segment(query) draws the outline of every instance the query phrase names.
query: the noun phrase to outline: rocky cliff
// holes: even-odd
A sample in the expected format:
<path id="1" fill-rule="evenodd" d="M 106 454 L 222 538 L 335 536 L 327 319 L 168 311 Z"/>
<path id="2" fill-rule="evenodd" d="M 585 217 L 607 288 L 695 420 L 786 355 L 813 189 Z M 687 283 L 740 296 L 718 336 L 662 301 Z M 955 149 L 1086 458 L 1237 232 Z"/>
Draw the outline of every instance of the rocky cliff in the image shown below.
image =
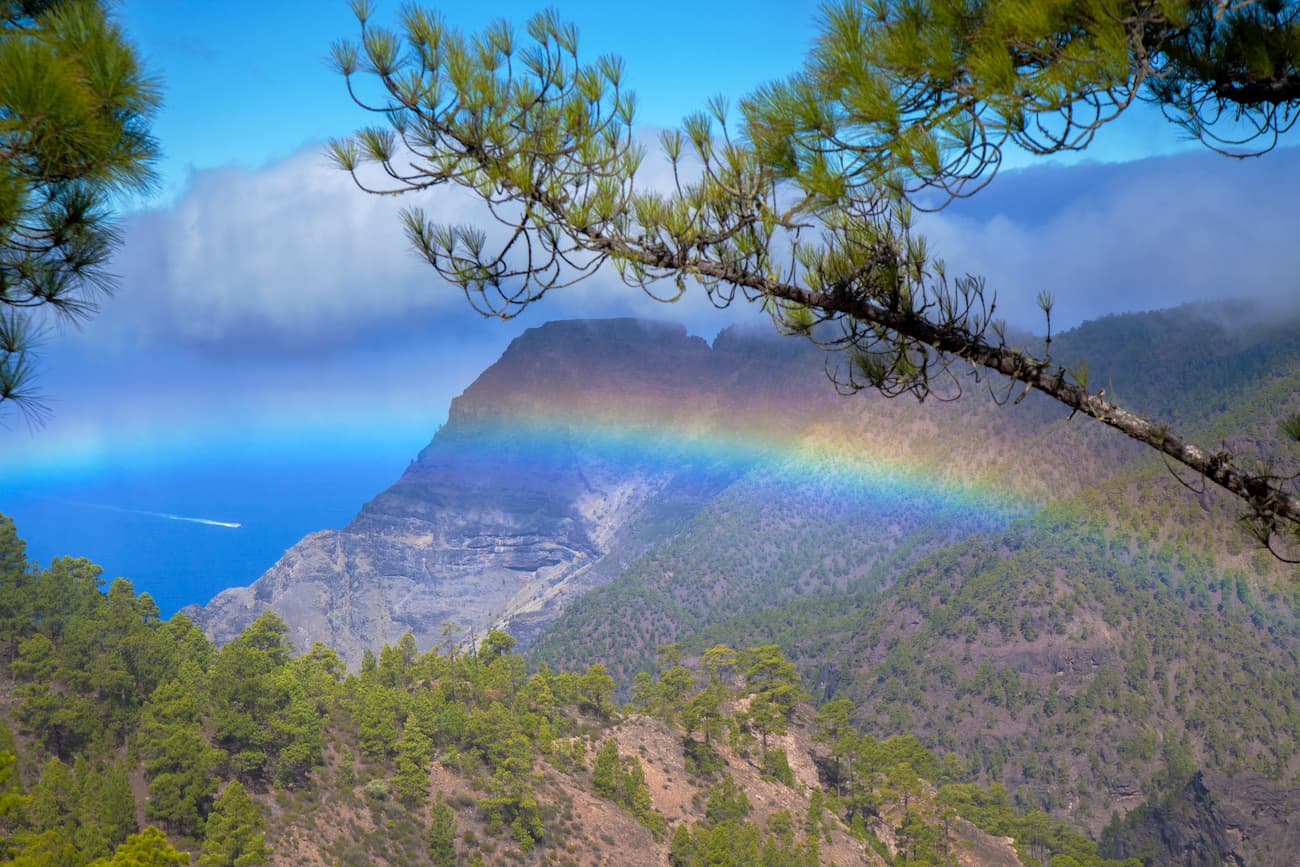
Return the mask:
<path id="1" fill-rule="evenodd" d="M 1215 865 L 1294 864 L 1300 849 L 1300 830 L 1293 821 L 1300 807 L 1300 789 L 1252 772 L 1233 776 L 1197 773 L 1181 790 L 1167 794 L 1156 803 L 1145 803 L 1108 828 L 1103 839 L 1103 849 L 1109 858 L 1141 858 L 1143 863 L 1163 867 L 1211 867 Z"/>
<path id="2" fill-rule="evenodd" d="M 322 640 L 355 666 L 365 648 L 395 642 L 408 631 L 424 649 L 449 637 L 471 643 L 490 627 L 503 627 L 527 644 L 574 600 L 613 580 L 684 530 L 718 555 L 712 565 L 696 563 L 680 575 L 694 600 L 731 614 L 773 603 L 780 594 L 827 593 L 854 581 L 888 581 L 910 562 L 939 544 L 1002 526 L 1014 506 L 1077 490 L 1107 465 L 1127 460 L 1123 442 L 1098 451 L 1080 446 L 1096 432 L 1085 424 L 1067 426 L 1046 400 L 1000 409 L 973 389 L 966 400 L 925 404 L 865 394 L 846 400 L 825 376 L 828 356 L 805 341 L 728 329 L 710 344 L 677 326 L 625 320 L 555 322 L 527 331 L 451 405 L 448 421 L 397 482 L 365 505 L 347 527 L 308 535 L 250 587 L 226 590 L 206 606 L 186 611 L 215 641 L 228 641 L 268 608 L 285 619 L 300 650 Z M 718 578 L 737 581 L 747 575 L 764 586 L 741 587 L 740 607 L 707 590 Z M 838 546 L 846 567 L 819 562 Z M 1068 463 L 1055 459 L 1063 452 L 1082 456 Z M 783 548 L 781 538 L 803 541 Z"/>
<path id="3" fill-rule="evenodd" d="M 335 648 L 354 666 L 365 648 L 393 642 L 410 631 L 422 647 L 434 646 L 448 632 L 465 641 L 497 624 L 525 639 L 586 589 L 607 581 L 641 551 L 666 537 L 773 445 L 794 434 L 814 404 L 835 398 L 815 353 L 795 343 L 727 334 L 712 346 L 679 327 L 626 320 L 552 323 L 526 332 L 451 407 L 448 421 L 395 484 L 366 504 L 346 528 L 312 533 L 294 546 L 253 586 L 226 590 L 205 606 L 186 611 L 215 641 L 226 642 L 268 608 L 284 618 L 299 649 L 319 640 Z M 738 438 L 735 421 L 744 417 L 746 431 Z"/>

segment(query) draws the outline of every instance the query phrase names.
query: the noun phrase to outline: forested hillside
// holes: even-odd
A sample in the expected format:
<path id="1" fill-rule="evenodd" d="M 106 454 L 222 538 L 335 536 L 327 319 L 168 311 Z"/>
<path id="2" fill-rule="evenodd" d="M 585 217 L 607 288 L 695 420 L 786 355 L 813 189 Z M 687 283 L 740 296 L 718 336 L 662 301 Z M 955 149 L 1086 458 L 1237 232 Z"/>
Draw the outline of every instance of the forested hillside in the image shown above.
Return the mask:
<path id="1" fill-rule="evenodd" d="M 814 714 L 794 667 L 774 644 L 738 650 L 714 645 L 688 668 L 678 647 L 664 647 L 659 675 L 638 678 L 634 703 L 621 709 L 614 701 L 615 681 L 599 663 L 579 672 L 527 671 L 510 635 L 493 631 L 470 653 L 450 645 L 420 654 L 410 636 L 366 656 L 358 674 L 346 674 L 338 654 L 320 645 L 295 656 L 282 621 L 268 612 L 224 648 L 213 647 L 182 614 L 162 622 L 152 601 L 119 578 L 104 593 L 96 565 L 64 558 L 43 569 L 27 562 L 11 520 L 0 523 L 0 864 L 261 864 L 596 864 L 753 865 L 939 863 L 1104 865 L 1094 843 L 1037 813 L 1017 814 L 1002 791 L 971 786 L 960 763 L 940 760 L 913 737 L 877 738 L 849 727 L 853 706 L 838 700 Z"/>
<path id="2" fill-rule="evenodd" d="M 877 735 L 915 734 L 926 746 L 965 764 L 973 780 L 1005 784 L 1021 805 L 1041 809 L 1093 833 L 1142 804 L 1177 798 L 1199 773 L 1206 773 L 1212 799 L 1257 819 L 1246 843 L 1226 842 L 1219 858 L 1236 851 L 1249 863 L 1270 863 L 1299 844 L 1275 804 L 1295 799 L 1300 737 L 1300 636 L 1294 586 L 1260 581 L 1247 567 L 1231 567 L 1188 542 L 1187 529 L 1163 534 L 1121 531 L 1092 517 L 1100 504 L 1084 499 L 1017 522 L 1001 534 L 970 538 L 928 555 L 888 587 L 798 599 L 738 617 L 708 621 L 701 612 L 684 641 L 688 654 L 701 654 L 716 643 L 776 642 L 796 661 L 817 702 L 848 697 L 860 709 L 854 722 Z M 651 605 L 656 596 L 632 588 L 621 601 L 614 592 L 620 582 L 558 623 L 574 622 L 594 604 Z M 598 643 L 610 664 L 637 665 L 635 632 L 622 653 Z M 557 631 L 537 648 L 581 647 Z M 1167 863 L 1181 863 L 1182 855 L 1166 852 Z M 598 638 L 613 630 L 599 625 L 592 630 Z"/>
<path id="3" fill-rule="evenodd" d="M 860 710 L 855 722 L 875 733 L 915 734 L 931 749 L 960 758 L 984 784 L 1003 783 L 1017 800 L 1098 835 L 1110 824 L 1112 849 L 1181 864 L 1189 855 L 1152 842 L 1152 837 L 1179 837 L 1149 820 L 1180 813 L 1169 804 L 1208 786 L 1209 798 L 1254 819 L 1216 817 L 1217 832 L 1189 846 L 1264 864 L 1297 845 L 1280 816 L 1296 796 L 1300 651 L 1295 567 L 1270 556 L 1236 523 L 1235 505 L 1191 479 L 1182 479 L 1090 422 L 1068 421 L 1040 403 L 999 408 L 966 399 L 938 409 L 860 397 L 863 417 L 888 416 L 904 442 L 869 440 L 866 451 L 949 455 L 949 472 L 978 468 L 1020 492 L 1004 513 L 985 509 L 983 526 L 951 524 L 923 497 L 899 514 L 885 491 L 853 500 L 833 461 L 805 470 L 802 487 L 769 467 L 756 468 L 700 511 L 681 533 L 634 562 L 614 581 L 576 601 L 529 649 L 534 658 L 574 667 L 599 660 L 626 680 L 651 667 L 656 645 L 680 640 L 690 655 L 736 640 L 775 642 L 797 663 L 817 702 L 849 697 Z M 1061 335 L 1053 347 L 1064 356 L 1093 359 L 1092 373 L 1130 401 L 1260 462 L 1289 455 L 1276 421 L 1300 406 L 1300 344 L 1288 329 L 1245 324 L 1230 327 L 1195 308 L 1113 319 Z M 808 439 L 846 451 L 875 429 L 851 420 L 840 430 L 816 429 Z M 1141 804 L 1144 817 L 1138 832 L 1116 820 Z M 1249 827 L 1244 842 L 1224 837 L 1223 826 Z M 882 531 L 898 534 L 884 554 L 877 542 Z"/>
<path id="4" fill-rule="evenodd" d="M 647 667 L 658 644 L 684 639 L 702 627 L 726 618 L 751 614 L 797 598 L 874 590 L 889 584 L 924 554 L 974 535 L 984 537 L 1048 504 L 1071 505 L 1083 525 L 1111 528 L 1121 541 L 1144 538 L 1156 557 L 1169 558 L 1176 549 L 1196 552 L 1269 588 L 1288 584 L 1296 573 L 1251 541 L 1236 522 L 1234 503 L 1190 479 L 1184 490 L 1154 457 L 1090 420 L 1065 418 L 1051 402 L 1031 396 L 1018 406 L 1002 385 L 989 386 L 1012 405 L 998 406 L 981 385 L 969 381 L 963 399 L 939 406 L 859 394 L 809 420 L 796 441 L 801 459 L 759 463 L 701 508 L 677 535 L 633 561 L 614 580 L 577 600 L 540 634 L 530 652 L 554 664 L 581 665 L 598 659 L 625 678 Z M 1289 330 L 1255 325 L 1226 326 L 1203 309 L 1187 309 L 1113 318 L 1064 333 L 1053 341 L 1062 357 L 1091 361 L 1092 374 L 1134 403 L 1211 441 L 1238 432 L 1223 448 L 1264 461 L 1295 449 L 1276 436 L 1278 420 L 1300 405 L 1300 342 Z"/>

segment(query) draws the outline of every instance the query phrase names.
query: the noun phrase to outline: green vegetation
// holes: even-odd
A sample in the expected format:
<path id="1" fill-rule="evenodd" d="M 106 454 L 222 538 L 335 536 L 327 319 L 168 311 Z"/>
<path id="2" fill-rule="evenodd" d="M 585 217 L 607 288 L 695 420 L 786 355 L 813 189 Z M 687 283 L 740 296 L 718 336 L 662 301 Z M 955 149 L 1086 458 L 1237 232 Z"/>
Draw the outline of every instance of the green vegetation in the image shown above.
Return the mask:
<path id="1" fill-rule="evenodd" d="M 229 782 L 216 802 L 208 818 L 203 847 L 196 867 L 255 867 L 269 862 L 270 851 L 264 842 L 263 819 L 256 806 L 238 780 Z"/>
<path id="2" fill-rule="evenodd" d="M 939 795 L 940 803 L 990 833 L 1015 838 L 1017 851 L 1023 863 L 1049 865 L 1053 867 L 1083 867 L 1111 863 L 1097 854 L 1097 845 L 1061 823 L 1053 821 L 1042 811 L 1017 812 L 1003 788 L 996 784 L 987 790 L 968 784 L 950 784 L 941 788 Z M 1139 859 L 1131 859 L 1122 863 L 1136 867 Z"/>
<path id="3" fill-rule="evenodd" d="M 529 648 L 529 656 L 560 668 L 603 662 L 622 684 L 653 667 L 656 645 L 690 641 L 695 651 L 708 646 L 693 637 L 717 622 L 737 618 L 777 623 L 786 616 L 835 632 L 847 611 L 866 619 L 878 591 L 924 557 L 975 534 L 998 534 L 1016 514 L 1016 502 L 981 502 L 978 509 L 942 509 L 933 497 L 907 490 L 910 480 L 872 485 L 829 459 L 795 465 L 769 464 L 751 469 L 704 505 L 675 536 L 632 560 L 614 580 L 581 596 L 544 630 Z M 1066 422 L 1055 408 L 1031 396 L 1016 408 L 1000 409 L 974 398 L 927 409 L 923 417 L 902 401 L 843 402 L 816 415 L 817 425 L 804 442 L 871 454 L 909 466 L 958 468 L 956 478 L 983 478 L 1016 492 L 1023 514 L 1039 503 L 1075 498 L 1072 512 L 1098 532 L 1115 535 L 1104 556 L 1126 557 L 1128 546 L 1142 542 L 1149 557 L 1196 558 L 1269 593 L 1287 594 L 1296 572 L 1257 550 L 1236 521 L 1235 504 L 1209 493 L 1196 497 L 1174 483 L 1164 465 L 1086 421 Z M 1159 417 L 1180 419 L 1201 438 L 1219 440 L 1234 430 L 1274 427 L 1279 399 L 1298 408 L 1300 347 L 1294 327 L 1228 326 L 1211 318 L 1222 309 L 1190 309 L 1111 318 L 1070 331 L 1052 343 L 1063 358 L 1092 357 L 1094 373 L 1110 391 L 1154 408 Z M 1263 460 L 1287 446 L 1273 438 L 1242 445 Z M 723 644 L 776 640 L 766 633 L 739 639 L 746 627 L 738 624 L 735 631 L 716 636 Z M 868 425 L 851 415 L 855 410 L 871 417 Z M 1056 544 L 1041 532 L 1032 543 Z M 1133 366 L 1125 362 L 1125 346 L 1132 346 Z M 1064 450 L 1073 454 L 1067 467 L 1059 461 Z"/>
<path id="4" fill-rule="evenodd" d="M 863 481 L 828 461 L 825 465 L 754 469 L 711 500 L 674 537 L 633 561 L 616 580 L 576 598 L 528 649 L 529 656 L 555 667 L 585 666 L 599 660 L 623 683 L 654 665 L 657 647 L 682 641 L 710 623 L 788 604 L 802 597 L 825 596 L 876 588 L 917 559 L 946 543 L 975 533 L 996 531 L 1005 525 L 1012 510 L 991 502 L 985 510 L 936 509 L 933 499 L 898 491 L 904 483 Z M 889 521 L 879 520 L 882 510 L 888 510 Z"/>
<path id="5" fill-rule="evenodd" d="M 509 635 L 493 631 L 470 653 L 450 645 L 420 654 L 409 637 L 368 657 L 359 673 L 347 674 L 335 653 L 319 645 L 296 657 L 280 619 L 266 613 L 227 646 L 215 648 L 181 615 L 162 622 L 151 601 L 120 578 L 103 591 L 97 567 L 83 560 L 59 559 L 43 570 L 27 562 L 11 521 L 0 518 L 0 617 L 7 631 L 0 643 L 0 677 L 8 719 L 0 715 L 0 864 L 188 863 L 252 867 L 312 827 L 316 851 L 337 862 L 450 863 L 505 857 L 523 863 L 561 863 L 579 842 L 599 848 L 606 841 L 570 812 L 575 794 L 611 803 L 679 865 L 820 864 L 827 846 L 882 848 L 874 830 L 899 821 L 907 864 L 946 863 L 954 843 L 937 818 L 935 788 L 946 768 L 913 737 L 877 741 L 849 725 L 860 713 L 844 700 L 828 704 L 816 722 L 825 790 L 795 777 L 790 728 L 809 714 L 796 668 L 774 643 L 737 651 L 715 644 L 689 665 L 680 647 L 662 647 L 660 674 L 641 678 L 637 707 L 654 718 L 629 716 L 612 702 L 614 679 L 598 664 L 581 673 L 528 672 Z M 694 793 L 695 818 L 671 826 L 655 806 L 642 756 L 621 751 L 616 739 L 627 725 L 642 733 L 668 731 L 668 761 L 686 770 L 680 785 Z M 808 814 L 754 805 L 740 779 L 786 791 Z M 1020 821 L 1002 796 L 967 787 L 949 822 L 967 805 L 999 804 L 998 822 Z M 1062 832 L 1031 845 L 1072 852 L 1092 844 Z M 325 798 L 340 812 L 317 821 L 311 813 Z M 143 803 L 133 795 L 133 778 L 149 790 Z"/>
<path id="6" fill-rule="evenodd" d="M 1166 541 L 1154 526 L 1146 536 L 1100 528 L 1078 507 L 1051 509 L 999 536 L 970 540 L 926 558 L 885 591 L 807 600 L 706 627 L 683 644 L 687 653 L 737 639 L 772 641 L 785 648 L 807 678 L 821 683 L 822 739 L 832 754 L 829 779 L 839 795 L 852 799 L 848 756 L 856 746 L 854 725 L 886 735 L 912 735 L 953 761 L 950 779 L 1005 783 L 1019 805 L 1061 815 L 1068 805 L 1075 822 L 1098 829 L 1114 809 L 1117 790 L 1148 797 L 1179 790 L 1196 768 L 1232 774 L 1259 774 L 1286 786 L 1292 772 L 1300 718 L 1300 690 L 1291 675 L 1300 630 L 1291 589 L 1263 587 L 1247 574 L 1214 566 L 1204 553 Z"/>
<path id="7" fill-rule="evenodd" d="M 958 816 L 1017 839 L 1026 860 L 1098 857 L 1080 833 L 1097 837 L 1115 812 L 1103 855 L 1148 853 L 1163 821 L 1183 821 L 1179 798 L 1200 769 L 1220 800 L 1233 796 L 1224 775 L 1270 792 L 1294 786 L 1300 695 L 1291 677 L 1299 634 L 1293 573 L 1247 549 L 1227 528 L 1233 506 L 1183 489 L 1088 427 L 1049 421 L 1051 408 L 1031 398 L 1016 410 L 1045 432 L 1031 451 L 988 455 L 1005 415 L 962 401 L 936 409 L 954 423 L 891 443 L 836 409 L 805 435 L 799 462 L 744 466 L 665 542 L 638 551 L 623 574 L 579 600 L 521 657 L 511 636 L 493 631 L 474 649 L 448 644 L 424 654 L 410 637 L 369 653 L 353 674 L 323 645 L 296 656 L 283 623 L 266 615 L 221 649 L 180 616 L 162 622 L 152 601 L 83 560 L 61 557 L 43 569 L 27 562 L 12 523 L 0 522 L 0 723 L 0 862 L 38 851 L 81 851 L 81 862 L 108 857 L 151 824 L 180 850 L 216 859 L 258 837 L 277 850 L 296 832 L 338 863 L 558 862 L 615 845 L 584 825 L 585 809 L 626 822 L 612 840 L 640 834 L 684 863 L 725 859 L 822 857 L 845 842 L 879 851 L 887 837 L 910 861 L 943 860 Z M 1143 346 L 1144 373 L 1098 365 L 1109 386 L 1193 418 L 1198 429 L 1263 423 L 1277 394 L 1292 388 L 1300 346 L 1290 334 L 1256 345 L 1184 312 L 1123 318 L 1060 339 L 1061 353 L 1082 352 L 1110 333 Z M 978 478 L 1017 472 L 1040 497 L 1021 507 L 936 510 L 934 498 L 845 470 L 834 458 L 841 439 L 869 437 L 872 452 L 927 466 L 948 455 Z M 1207 355 L 1261 376 L 1180 368 L 1158 336 L 1205 345 Z M 1062 438 L 1089 448 L 1062 474 L 1043 473 Z M 686 814 L 654 810 L 664 788 L 690 787 Z M 899 402 L 872 401 L 873 423 L 904 418 Z M 242 789 L 262 823 L 222 802 Z M 670 733 L 653 757 L 640 749 L 657 730 Z M 770 813 L 773 800 L 793 799 L 788 823 Z M 306 819 L 318 810 L 336 819 L 336 831 Z"/>
<path id="8" fill-rule="evenodd" d="M 31 317 L 32 308 L 47 308 L 72 319 L 82 319 L 95 309 L 95 295 L 111 289 L 111 279 L 104 269 L 119 239 L 111 212 L 121 194 L 147 187 L 156 150 L 147 125 L 160 103 L 159 84 L 142 70 L 139 58 L 100 0 L 5 0 L 0 3 L 0 414 L 16 408 L 38 421 L 47 410 L 32 390 L 32 347 L 39 328 Z"/>
<path id="9" fill-rule="evenodd" d="M 802 841 L 797 840 L 794 824 L 788 812 L 775 813 L 769 816 L 766 829 L 747 819 L 752 809 L 743 791 L 726 781 L 708 790 L 706 819 L 691 826 L 679 825 L 672 839 L 669 860 L 673 867 L 800 867 L 820 864 L 819 837 L 814 833 L 805 833 Z"/>
<path id="10" fill-rule="evenodd" d="M 674 865 L 819 864 L 820 804 L 830 808 L 865 841 L 880 843 L 868 829 L 889 822 L 899 843 L 899 864 L 944 864 L 954 855 L 949 825 L 959 816 L 997 835 L 1015 837 L 1024 862 L 1076 867 L 1120 864 L 1098 856 L 1096 844 L 1061 823 L 1051 823 L 1043 812 L 1017 813 L 1000 785 L 988 791 L 971 784 L 948 784 L 934 792 L 932 784 L 954 774 L 953 756 L 942 762 L 911 735 L 881 741 L 852 727 L 855 705 L 841 698 L 824 705 L 816 716 L 814 740 L 827 748 L 817 761 L 827 789 L 811 799 L 805 838 L 796 844 L 789 814 L 769 813 L 767 834 L 747 819 L 752 809 L 749 798 L 726 776 L 705 791 L 705 819 L 690 826 L 679 825 L 671 838 L 670 860 Z M 772 753 L 753 739 L 764 734 L 767 721 L 754 715 L 753 706 L 765 694 L 782 694 L 786 688 L 801 690 L 792 666 L 775 644 L 751 648 L 737 657 L 720 644 L 701 655 L 701 668 L 685 691 L 703 694 L 717 687 L 719 659 L 741 660 L 731 697 L 742 694 L 749 707 L 728 721 L 729 745 L 752 761 L 767 766 Z M 641 705 L 671 720 L 676 712 L 664 696 L 681 693 L 681 648 L 661 648 L 662 673 L 658 679 L 642 679 Z M 797 706 L 791 704 L 777 715 L 787 720 Z"/>
<path id="11" fill-rule="evenodd" d="M 541 634 L 528 653 L 556 665 L 582 665 L 598 658 L 631 687 L 632 700 L 650 709 L 653 640 L 677 642 L 676 658 L 703 660 L 714 645 L 777 644 L 795 665 L 822 712 L 847 698 L 856 710 L 841 725 L 880 737 L 912 735 L 947 761 L 945 781 L 1004 784 L 1013 803 L 1096 836 L 1112 815 L 1179 791 L 1190 773 L 1203 769 L 1221 800 L 1235 787 L 1294 792 L 1300 724 L 1300 693 L 1292 676 L 1300 642 L 1296 570 L 1254 550 L 1233 524 L 1235 504 L 1177 485 L 1163 466 L 1083 425 L 1056 419 L 1037 428 L 1051 461 L 1061 441 L 1086 443 L 1080 477 L 1058 476 L 1041 512 L 944 546 L 923 540 L 904 555 L 890 556 L 889 541 L 874 549 L 882 525 L 926 527 L 922 517 L 857 507 L 851 497 L 816 497 L 814 470 L 806 487 L 775 497 L 762 484 L 777 472 L 753 470 L 709 504 L 671 540 L 648 551 L 610 583 L 585 595 Z M 1151 404 L 1208 436 L 1274 423 L 1280 394 L 1294 407 L 1300 342 L 1265 325 L 1231 330 L 1195 308 L 1147 316 L 1115 317 L 1061 337 L 1061 354 L 1105 358 L 1094 370 L 1113 391 Z M 1008 437 L 989 427 L 990 419 L 961 401 L 934 411 L 954 414 L 967 436 L 986 450 L 1030 438 L 1020 426 Z M 1049 464 L 1030 448 L 990 471 L 999 480 L 1018 472 L 1035 479 Z M 945 424 L 915 437 L 979 466 Z M 659 703 L 708 711 L 707 694 L 691 699 L 675 687 Z M 1056 414 L 1030 398 L 1016 410 L 1035 424 Z M 842 797 L 852 797 L 847 777 L 831 766 L 822 779 Z M 1266 456 L 1283 444 L 1275 440 L 1244 445 Z M 1119 348 L 1131 344 L 1139 366 L 1127 370 Z M 874 400 L 869 410 L 877 419 L 898 403 Z M 693 717 L 683 714 L 684 726 L 705 741 Z M 681 679 L 660 661 L 661 682 Z"/>
<path id="12" fill-rule="evenodd" d="M 599 795 L 611 799 L 630 812 L 644 825 L 658 836 L 667 828 L 663 817 L 654 811 L 641 762 L 635 757 L 625 757 L 620 755 L 613 740 L 607 740 L 596 757 L 592 771 L 591 780 L 594 791 Z"/>

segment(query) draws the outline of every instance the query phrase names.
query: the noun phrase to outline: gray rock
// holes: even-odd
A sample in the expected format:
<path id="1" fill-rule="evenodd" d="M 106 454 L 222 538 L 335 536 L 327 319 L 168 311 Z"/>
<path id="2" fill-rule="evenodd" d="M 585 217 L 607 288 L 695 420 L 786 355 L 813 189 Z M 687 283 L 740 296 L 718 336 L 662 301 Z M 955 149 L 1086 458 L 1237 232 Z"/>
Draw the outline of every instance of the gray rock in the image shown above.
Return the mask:
<path id="1" fill-rule="evenodd" d="M 826 386 L 817 351 L 791 352 L 786 340 L 764 365 L 764 348 L 779 345 L 772 337 L 745 338 L 729 332 L 714 349 L 678 326 L 614 320 L 552 323 L 526 332 L 450 406 L 449 420 L 396 483 L 365 505 L 346 528 L 309 534 L 251 586 L 225 590 L 205 606 L 185 611 L 215 642 L 227 642 L 267 609 L 285 619 L 295 646 L 303 651 L 319 640 L 334 648 L 355 668 L 365 649 L 391 644 L 410 631 L 422 650 L 441 642 L 449 624 L 460 642 L 474 642 L 492 627 L 508 628 L 525 642 L 581 593 L 610 579 L 637 554 L 676 531 L 707 499 L 742 473 L 754 454 L 738 455 L 698 446 L 734 428 L 742 400 L 751 403 L 767 394 L 789 398 L 812 382 Z M 777 438 L 797 428 L 798 412 L 783 421 L 772 414 L 746 421 Z"/>

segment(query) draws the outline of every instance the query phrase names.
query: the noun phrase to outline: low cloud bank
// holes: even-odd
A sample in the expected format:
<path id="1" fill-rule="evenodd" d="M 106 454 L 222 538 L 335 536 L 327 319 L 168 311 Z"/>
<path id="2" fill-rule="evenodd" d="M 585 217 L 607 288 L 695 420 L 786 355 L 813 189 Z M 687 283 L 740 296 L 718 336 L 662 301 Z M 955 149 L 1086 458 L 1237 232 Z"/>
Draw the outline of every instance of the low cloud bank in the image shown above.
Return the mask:
<path id="1" fill-rule="evenodd" d="M 753 304 L 717 312 L 697 288 L 676 304 L 657 304 L 608 273 L 555 293 L 514 322 L 485 320 L 408 249 L 395 212 L 405 201 L 364 195 L 313 149 L 261 170 L 227 169 L 198 172 L 174 207 L 131 215 L 115 269 L 122 277 L 120 290 L 82 330 L 58 329 L 43 349 L 39 385 L 55 412 L 50 427 L 36 435 L 21 428 L 0 432 L 0 447 L 20 460 L 43 447 L 70 453 L 92 442 L 169 436 L 181 426 L 248 428 L 311 424 L 322 430 L 357 421 L 434 429 L 447 405 L 522 329 L 551 319 L 627 315 L 673 320 L 708 338 L 729 322 L 764 323 Z M 1018 327 L 1041 331 L 1042 319 L 1032 300 L 1042 288 L 1055 293 L 1057 329 L 1110 313 L 1174 306 L 1193 300 L 1239 299 L 1241 313 L 1299 307 L 1300 226 L 1293 195 L 1300 186 L 1300 149 L 1292 148 L 1246 162 L 1200 152 L 1114 165 L 1048 166 L 1003 174 L 978 196 L 924 220 L 932 251 L 946 260 L 950 271 L 983 274 L 999 300 L 998 311 Z M 417 201 L 437 219 L 462 222 L 482 216 L 467 199 L 439 190 Z M 663 184 L 662 172 L 647 181 Z"/>
<path id="2" fill-rule="evenodd" d="M 117 266 L 124 288 L 104 309 L 111 322 L 99 335 L 120 334 L 243 353 L 332 352 L 341 344 L 368 343 L 384 329 L 474 317 L 460 291 L 446 284 L 408 247 L 397 217 L 400 206 L 419 204 L 437 221 L 478 223 L 497 235 L 482 205 L 456 189 L 442 188 L 417 196 L 381 197 L 362 194 L 313 147 L 263 170 L 225 169 L 196 172 L 186 192 L 172 208 L 130 216 Z M 1045 166 L 1005 173 L 979 194 L 923 221 L 923 230 L 951 272 L 981 274 L 999 300 L 999 309 L 1016 327 L 1041 328 L 1033 298 L 1044 288 L 1056 296 L 1055 324 L 1063 328 L 1108 313 L 1168 307 L 1191 301 L 1238 299 L 1254 304 L 1295 304 L 1300 258 L 1293 191 L 1300 188 L 1300 148 L 1291 148 L 1243 162 L 1200 151 L 1127 163 Z M 701 333 L 713 332 L 736 314 L 714 312 L 699 290 L 673 305 L 656 304 L 604 272 L 576 286 L 555 292 L 538 307 L 538 320 L 579 316 L 643 315 L 682 321 Z M 646 170 L 651 184 L 667 181 L 651 161 Z"/>
<path id="3" fill-rule="evenodd" d="M 1118 164 L 1086 164 L 1065 168 L 1041 167 L 1001 175 L 981 194 L 926 219 L 922 224 L 933 252 L 944 259 L 951 272 L 980 274 L 998 298 L 998 309 L 1015 325 L 1041 331 L 1043 322 L 1034 300 L 1041 289 L 1055 295 L 1054 327 L 1068 327 L 1106 314 L 1166 308 L 1194 301 L 1234 300 L 1263 310 L 1300 309 L 1300 245 L 1295 243 L 1300 224 L 1293 191 L 1300 189 L 1300 148 L 1287 148 L 1253 160 L 1234 160 L 1203 151 Z"/>
<path id="4" fill-rule="evenodd" d="M 433 221 L 483 226 L 491 239 L 505 239 L 507 230 L 493 220 L 485 207 L 460 188 L 446 187 L 398 197 L 367 195 L 355 187 L 347 175 L 329 165 L 318 147 L 260 170 L 228 168 L 195 172 L 188 188 L 173 207 L 131 215 L 125 226 L 125 242 L 115 264 L 123 288 L 103 310 L 111 325 L 96 330 L 106 337 L 118 331 L 151 340 L 163 339 L 214 350 L 275 354 L 332 352 L 342 344 L 369 342 L 384 329 L 409 330 L 414 322 L 479 319 L 459 289 L 446 283 L 407 243 L 398 215 L 403 206 L 420 206 Z M 549 295 L 537 308 L 542 319 L 588 316 L 639 315 L 682 321 L 700 331 L 715 331 L 727 322 L 698 292 L 673 305 L 660 304 L 625 286 L 611 270 Z"/>

